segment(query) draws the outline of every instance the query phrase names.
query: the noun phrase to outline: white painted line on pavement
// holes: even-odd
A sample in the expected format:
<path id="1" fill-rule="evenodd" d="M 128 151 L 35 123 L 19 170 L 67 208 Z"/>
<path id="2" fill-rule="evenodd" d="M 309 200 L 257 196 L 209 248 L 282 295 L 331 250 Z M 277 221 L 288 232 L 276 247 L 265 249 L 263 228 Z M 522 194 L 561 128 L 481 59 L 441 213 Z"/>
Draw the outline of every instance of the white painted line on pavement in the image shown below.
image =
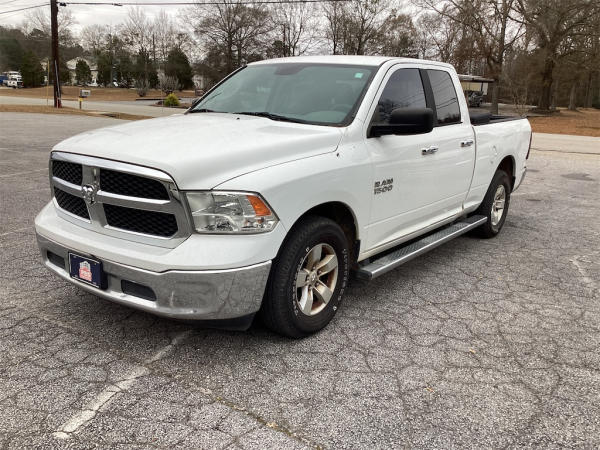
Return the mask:
<path id="1" fill-rule="evenodd" d="M 92 420 L 94 419 L 100 409 L 108 404 L 115 394 L 126 391 L 134 384 L 137 379 L 150 373 L 150 371 L 146 366 L 163 358 L 174 348 L 191 334 L 191 330 L 177 334 L 170 343 L 161 349 L 143 362 L 141 367 L 137 367 L 129 373 L 121 380 L 108 386 L 91 402 L 80 411 L 73 416 L 56 431 L 52 434 L 55 438 L 63 440 L 69 439 L 73 433 L 75 433 Z"/>
<path id="2" fill-rule="evenodd" d="M 570 259 L 570 260 L 575 267 L 576 267 L 582 278 L 582 281 L 589 286 L 595 289 L 599 288 L 598 287 L 596 283 L 592 278 L 588 276 L 586 269 L 582 266 L 580 262 L 581 256 Z"/>
<path id="3" fill-rule="evenodd" d="M 0 234 L 0 237 L 6 236 L 10 234 L 19 233 L 19 232 L 32 229 L 32 227 L 24 227 L 22 228 L 21 228 L 4 233 Z"/>

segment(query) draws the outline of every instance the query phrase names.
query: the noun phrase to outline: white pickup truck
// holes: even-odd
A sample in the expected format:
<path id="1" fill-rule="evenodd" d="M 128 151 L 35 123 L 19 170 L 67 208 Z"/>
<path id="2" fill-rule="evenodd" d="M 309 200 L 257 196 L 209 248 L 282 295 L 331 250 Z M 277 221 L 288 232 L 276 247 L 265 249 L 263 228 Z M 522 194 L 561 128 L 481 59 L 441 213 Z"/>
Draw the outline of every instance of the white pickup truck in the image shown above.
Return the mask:
<path id="1" fill-rule="evenodd" d="M 186 113 L 95 130 L 69 138 L 55 146 L 50 155 L 51 202 L 36 217 L 37 238 L 45 266 L 69 282 L 106 299 L 166 317 L 205 321 L 245 329 L 258 311 L 268 327 L 289 337 L 303 337 L 324 327 L 338 310 L 352 270 L 359 278 L 372 279 L 433 248 L 472 229 L 488 239 L 502 230 L 512 193 L 524 179 L 532 131 L 527 120 L 469 113 L 457 74 L 450 64 L 392 57 L 322 56 L 277 59 L 252 63 L 234 72 L 199 99 Z"/>

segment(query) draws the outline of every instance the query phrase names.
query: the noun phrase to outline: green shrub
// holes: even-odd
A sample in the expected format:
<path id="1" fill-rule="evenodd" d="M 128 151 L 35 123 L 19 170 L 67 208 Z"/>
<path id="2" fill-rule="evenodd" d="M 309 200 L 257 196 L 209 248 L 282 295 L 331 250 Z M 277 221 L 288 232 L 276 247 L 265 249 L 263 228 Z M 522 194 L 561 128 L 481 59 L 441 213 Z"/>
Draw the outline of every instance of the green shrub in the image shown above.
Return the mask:
<path id="1" fill-rule="evenodd" d="M 171 93 L 164 100 L 164 106 L 169 107 L 175 107 L 180 105 L 180 104 L 179 100 L 175 94 Z"/>

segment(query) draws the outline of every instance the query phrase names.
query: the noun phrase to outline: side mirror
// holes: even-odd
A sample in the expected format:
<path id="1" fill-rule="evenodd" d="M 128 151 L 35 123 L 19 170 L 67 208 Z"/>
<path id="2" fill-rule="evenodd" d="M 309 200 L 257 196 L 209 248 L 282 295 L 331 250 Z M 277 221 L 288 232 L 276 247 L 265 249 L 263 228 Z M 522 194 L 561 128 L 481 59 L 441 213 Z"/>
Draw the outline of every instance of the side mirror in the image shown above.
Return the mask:
<path id="1" fill-rule="evenodd" d="M 433 112 L 431 108 L 395 108 L 391 114 L 389 124 L 373 124 L 370 128 L 369 137 L 378 137 L 386 135 L 400 135 L 421 134 L 430 132 L 433 128 Z"/>

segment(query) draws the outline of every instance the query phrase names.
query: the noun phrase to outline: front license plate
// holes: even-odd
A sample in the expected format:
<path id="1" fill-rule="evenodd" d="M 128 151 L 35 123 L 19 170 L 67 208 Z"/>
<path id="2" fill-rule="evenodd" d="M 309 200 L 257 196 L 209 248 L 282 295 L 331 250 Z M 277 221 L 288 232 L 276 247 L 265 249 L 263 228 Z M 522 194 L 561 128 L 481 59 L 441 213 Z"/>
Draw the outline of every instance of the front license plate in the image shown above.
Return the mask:
<path id="1" fill-rule="evenodd" d="M 102 281 L 103 277 L 102 264 L 100 261 L 95 260 L 75 254 L 69 252 L 69 261 L 70 275 L 72 278 L 100 289 L 102 288 Z"/>

